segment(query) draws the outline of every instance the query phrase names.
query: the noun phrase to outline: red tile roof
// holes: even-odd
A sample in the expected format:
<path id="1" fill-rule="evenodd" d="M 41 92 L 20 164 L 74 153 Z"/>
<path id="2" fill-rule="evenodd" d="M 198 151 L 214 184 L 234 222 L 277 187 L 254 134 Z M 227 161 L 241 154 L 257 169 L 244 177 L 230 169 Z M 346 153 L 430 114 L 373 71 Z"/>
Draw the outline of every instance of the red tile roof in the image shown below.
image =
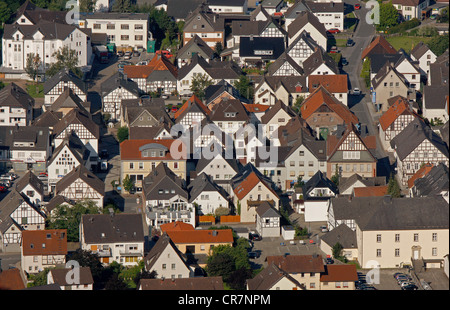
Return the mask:
<path id="1" fill-rule="evenodd" d="M 178 139 L 162 139 L 158 140 L 152 139 L 138 139 L 134 140 L 125 140 L 120 144 L 120 148 L 121 160 L 161 160 L 186 159 L 186 150 L 182 148 L 183 143 Z M 152 143 L 161 145 L 166 147 L 169 151 L 162 157 L 142 157 L 139 148 L 147 144 L 152 144 Z M 173 143 L 177 143 L 173 147 L 182 155 L 172 156 L 171 149 Z M 180 142 L 174 142 L 178 140 Z"/>
<path id="2" fill-rule="evenodd" d="M 168 223 L 160 225 L 160 228 L 163 233 L 165 232 L 174 231 L 188 231 L 195 230 L 195 228 L 190 224 L 179 221 L 175 221 L 175 222 Z"/>
<path id="3" fill-rule="evenodd" d="M 148 65 L 141 66 L 133 65 L 128 65 L 124 66 L 123 70 L 124 74 L 126 74 L 128 78 L 146 78 L 154 71 L 169 71 L 176 78 L 178 73 L 177 67 L 170 62 L 164 55 L 155 55 L 152 59 Z"/>
<path id="4" fill-rule="evenodd" d="M 255 113 L 264 112 L 271 107 L 269 106 L 271 105 L 255 104 L 243 104 L 244 108 L 250 113 L 250 112 Z"/>
<path id="5" fill-rule="evenodd" d="M 67 254 L 67 229 L 55 229 L 53 230 L 26 230 L 22 232 L 22 251 L 23 255 L 62 255 Z"/>
<path id="6" fill-rule="evenodd" d="M 24 281 L 20 274 L 20 270 L 17 268 L 12 268 L 14 269 L 9 269 L 1 271 L 0 274 L 0 290 L 21 290 L 26 288 Z"/>
<path id="7" fill-rule="evenodd" d="M 194 104 L 196 104 L 203 110 L 206 115 L 209 115 L 211 112 L 196 95 L 192 95 L 183 105 L 174 115 L 174 119 L 176 119 L 182 115 L 188 108 Z"/>
<path id="8" fill-rule="evenodd" d="M 355 187 L 354 190 L 354 197 L 372 197 L 376 196 L 381 197 L 387 195 L 388 186 L 386 185 L 384 186 L 375 186 L 359 187 Z"/>
<path id="9" fill-rule="evenodd" d="M 348 93 L 348 83 L 346 74 L 338 74 L 336 75 L 310 75 L 308 79 L 308 83 L 309 91 L 312 92 L 317 89 L 321 84 L 324 88 L 331 93 Z"/>
<path id="10" fill-rule="evenodd" d="M 255 172 L 252 172 L 233 190 L 236 196 L 239 200 L 242 200 L 255 186 L 261 182 L 263 184 L 275 195 L 275 197 L 279 198 L 279 197 L 273 189 L 263 180 L 259 178 Z"/>
<path id="11" fill-rule="evenodd" d="M 301 115 L 303 119 L 306 119 L 312 115 L 322 104 L 326 104 L 329 108 L 341 117 L 345 123 L 349 124 L 351 123 L 356 124 L 359 122 L 357 117 L 348 109 L 348 107 L 341 103 L 322 86 L 320 86 L 307 97 L 301 106 Z"/>
<path id="12" fill-rule="evenodd" d="M 319 273 L 325 271 L 324 267 L 324 263 L 321 255 L 314 256 L 312 255 L 288 255 L 284 256 L 267 256 L 267 262 L 269 266 L 273 263 L 278 267 L 284 271 L 290 273 L 304 273 L 312 272 Z"/>
<path id="13" fill-rule="evenodd" d="M 408 188 L 412 188 L 414 185 L 415 180 L 419 179 L 423 177 L 429 173 L 432 169 L 433 168 L 433 164 L 427 163 L 428 164 L 424 164 L 408 181 Z"/>
<path id="14" fill-rule="evenodd" d="M 172 241 L 176 244 L 180 244 L 207 243 L 211 244 L 216 243 L 233 243 L 233 235 L 231 229 L 225 229 L 223 230 L 210 230 L 176 231 L 168 231 L 167 233 Z"/>
<path id="15" fill-rule="evenodd" d="M 362 59 L 366 58 L 367 56 L 373 52 L 375 54 L 396 54 L 397 52 L 393 46 L 382 36 L 380 35 L 375 38 L 363 51 L 361 58 Z"/>
<path id="16" fill-rule="evenodd" d="M 358 280 L 356 265 L 350 264 L 338 264 L 334 265 L 325 265 L 325 273 L 321 274 L 320 278 L 320 282 L 349 282 Z"/>
<path id="17" fill-rule="evenodd" d="M 397 99 L 389 108 L 379 119 L 379 121 L 381 128 L 385 131 L 400 115 L 404 114 L 408 114 L 415 115 L 411 109 L 409 104 L 404 98 L 400 97 L 397 98 Z"/>

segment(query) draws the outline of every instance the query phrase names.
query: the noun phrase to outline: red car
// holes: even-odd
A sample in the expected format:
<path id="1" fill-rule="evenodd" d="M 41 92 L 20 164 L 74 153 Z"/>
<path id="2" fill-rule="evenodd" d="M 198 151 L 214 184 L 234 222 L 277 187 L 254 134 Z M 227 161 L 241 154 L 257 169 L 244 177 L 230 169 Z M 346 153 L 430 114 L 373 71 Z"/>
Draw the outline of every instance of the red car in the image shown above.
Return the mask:
<path id="1" fill-rule="evenodd" d="M 334 34 L 335 33 L 339 33 L 340 31 L 340 30 L 336 28 L 331 28 L 333 29 L 330 29 L 326 32 Z"/>
<path id="2" fill-rule="evenodd" d="M 8 189 L 4 186 L 0 186 L 0 192 L 6 192 L 7 190 Z"/>
<path id="3" fill-rule="evenodd" d="M 169 51 L 165 50 L 160 50 L 156 51 L 157 56 L 158 54 L 162 54 L 168 59 L 169 59 L 173 56 Z"/>
<path id="4" fill-rule="evenodd" d="M 360 10 L 361 8 L 360 4 L 355 4 L 354 7 L 355 10 Z"/>

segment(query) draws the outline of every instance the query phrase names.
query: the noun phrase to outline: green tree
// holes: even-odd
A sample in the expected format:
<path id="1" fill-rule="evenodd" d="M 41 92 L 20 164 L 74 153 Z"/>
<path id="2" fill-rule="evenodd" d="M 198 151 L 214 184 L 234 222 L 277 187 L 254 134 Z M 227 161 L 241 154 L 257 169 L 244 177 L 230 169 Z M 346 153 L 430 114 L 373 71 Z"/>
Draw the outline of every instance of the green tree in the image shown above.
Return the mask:
<path id="1" fill-rule="evenodd" d="M 80 12 L 93 12 L 95 9 L 96 4 L 97 0 L 79 0 L 79 6 Z"/>
<path id="2" fill-rule="evenodd" d="M 364 80 L 366 85 L 366 87 L 370 87 L 371 82 L 370 77 L 370 68 L 371 64 L 370 62 L 370 58 L 367 57 L 364 61 L 360 75 Z"/>
<path id="3" fill-rule="evenodd" d="M 219 58 L 221 53 L 222 53 L 223 49 L 224 49 L 221 42 L 217 42 L 215 46 L 215 48 L 214 53 L 215 57 Z"/>
<path id="4" fill-rule="evenodd" d="M 206 74 L 202 74 L 196 76 L 192 78 L 191 83 L 190 89 L 198 98 L 203 99 L 205 95 L 205 89 L 209 86 L 213 84 L 213 80 L 211 80 Z"/>
<path id="5" fill-rule="evenodd" d="M 119 128 L 118 127 L 117 136 L 119 143 L 120 143 L 128 139 L 129 137 L 129 131 L 127 126 L 123 126 Z"/>
<path id="6" fill-rule="evenodd" d="M 335 167 L 335 171 L 334 175 L 331 176 L 330 180 L 337 186 L 339 186 L 339 168 L 337 163 Z"/>
<path id="7" fill-rule="evenodd" d="M 0 1 L 0 27 L 2 27 L 4 23 L 5 23 L 10 19 L 12 12 L 8 4 L 8 3 L 2 1 L 1 3 Z"/>
<path id="8" fill-rule="evenodd" d="M 134 185 L 134 183 L 130 178 L 128 174 L 127 174 L 124 179 L 122 183 L 123 183 L 123 187 L 125 191 L 129 192 L 133 189 Z"/>
<path id="9" fill-rule="evenodd" d="M 64 46 L 54 53 L 52 56 L 56 58 L 56 62 L 52 64 L 46 72 L 46 76 L 47 74 L 50 78 L 61 70 L 65 68 L 71 71 L 79 77 L 82 77 L 82 73 L 78 66 L 78 56 L 76 51 L 71 49 L 67 46 Z"/>
<path id="10" fill-rule="evenodd" d="M 229 279 L 236 269 L 235 267 L 235 263 L 232 256 L 226 252 L 222 252 L 215 253 L 208 257 L 206 269 L 208 276 L 221 276 L 224 282 L 228 282 Z"/>
<path id="11" fill-rule="evenodd" d="M 387 194 L 391 196 L 393 198 L 397 198 L 401 197 L 401 190 L 399 185 L 396 179 L 392 173 L 389 179 L 388 184 Z"/>
<path id="12" fill-rule="evenodd" d="M 428 43 L 429 48 L 438 56 L 442 55 L 449 47 L 449 37 L 448 35 L 445 35 L 441 36 L 437 36 L 432 38 Z"/>
<path id="13" fill-rule="evenodd" d="M 376 26 L 378 30 L 383 30 L 394 26 L 398 24 L 398 20 L 399 14 L 397 10 L 392 3 L 393 2 L 387 2 L 385 3 L 380 3 L 380 16 L 379 20 L 380 24 Z"/>
<path id="14" fill-rule="evenodd" d="M 343 246 L 339 243 L 336 243 L 332 248 L 332 254 L 335 259 L 338 259 L 342 257 Z"/>
<path id="15" fill-rule="evenodd" d="M 301 106 L 303 103 L 305 98 L 304 96 L 301 96 L 297 97 L 293 105 L 293 109 L 300 117 L 301 115 Z"/>
<path id="16" fill-rule="evenodd" d="M 36 82 L 36 79 L 39 72 L 39 67 L 41 66 L 42 62 L 38 54 L 30 53 L 27 55 L 26 62 L 25 71 L 32 80 Z"/>
<path id="17" fill-rule="evenodd" d="M 111 10 L 111 11 L 116 12 L 124 13 L 128 13 L 132 11 L 132 5 L 131 0 L 115 0 L 115 1 Z"/>
<path id="18" fill-rule="evenodd" d="M 241 75 L 239 79 L 240 80 L 235 81 L 234 86 L 238 91 L 241 96 L 247 99 L 252 99 L 254 95 L 254 90 L 249 78 L 245 75 Z"/>
<path id="19" fill-rule="evenodd" d="M 84 250 L 79 248 L 74 252 L 73 252 L 67 257 L 67 261 L 72 260 L 76 261 L 82 267 L 89 267 L 93 276 L 94 282 L 102 281 L 102 277 L 104 270 L 104 268 L 97 254 L 90 251 Z"/>

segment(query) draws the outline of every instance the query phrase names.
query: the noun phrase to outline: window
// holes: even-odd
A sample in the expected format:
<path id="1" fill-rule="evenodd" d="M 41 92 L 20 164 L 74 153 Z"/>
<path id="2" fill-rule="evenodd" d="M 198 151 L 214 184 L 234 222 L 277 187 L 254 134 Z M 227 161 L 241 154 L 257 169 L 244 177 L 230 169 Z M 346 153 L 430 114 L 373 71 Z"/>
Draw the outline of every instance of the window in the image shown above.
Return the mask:
<path id="1" fill-rule="evenodd" d="M 377 234 L 377 243 L 381 243 L 381 234 Z"/>
<path id="2" fill-rule="evenodd" d="M 310 287 L 311 289 L 315 289 L 315 283 L 310 283 Z"/>
<path id="3" fill-rule="evenodd" d="M 376 249 L 376 257 L 381 257 L 381 249 Z"/>
<path id="4" fill-rule="evenodd" d="M 395 242 L 400 242 L 400 234 L 395 234 Z"/>
<path id="5" fill-rule="evenodd" d="M 135 24 L 135 25 L 134 29 L 137 30 L 142 30 L 143 28 L 143 24 Z"/>
<path id="6" fill-rule="evenodd" d="M 93 29 L 101 29 L 101 24 L 94 24 L 93 27 Z"/>
<path id="7" fill-rule="evenodd" d="M 134 169 L 134 163 L 129 163 L 129 169 L 132 169 L 130 170 Z"/>
<path id="8" fill-rule="evenodd" d="M 122 30 L 128 30 L 129 29 L 129 25 L 127 24 L 122 24 L 121 27 Z"/>
<path id="9" fill-rule="evenodd" d="M 437 256 L 437 248 L 432 248 L 432 256 Z"/>
<path id="10" fill-rule="evenodd" d="M 129 41 L 129 35 L 121 35 L 121 40 L 127 41 L 128 39 Z"/>
<path id="11" fill-rule="evenodd" d="M 336 282 L 335 285 L 336 288 L 341 288 L 341 283 L 340 282 Z"/>
<path id="12" fill-rule="evenodd" d="M 395 257 L 399 257 L 400 255 L 400 249 L 395 249 Z"/>
<path id="13" fill-rule="evenodd" d="M 419 240 L 419 234 L 417 233 L 415 233 L 413 239 L 414 242 L 418 242 Z"/>
<path id="14" fill-rule="evenodd" d="M 435 242 L 437 241 L 437 233 L 432 233 L 432 241 Z"/>
<path id="15" fill-rule="evenodd" d="M 176 264 L 174 263 L 172 264 L 171 265 L 171 269 L 174 270 L 176 269 Z"/>
<path id="16" fill-rule="evenodd" d="M 107 29 L 114 30 L 115 28 L 115 24 L 107 24 Z"/>
<path id="17" fill-rule="evenodd" d="M 135 35 L 135 41 L 142 41 L 143 39 L 143 35 Z"/>
<path id="18" fill-rule="evenodd" d="M 164 269 L 166 269 L 166 264 L 162 264 L 162 269 L 166 270 Z"/>

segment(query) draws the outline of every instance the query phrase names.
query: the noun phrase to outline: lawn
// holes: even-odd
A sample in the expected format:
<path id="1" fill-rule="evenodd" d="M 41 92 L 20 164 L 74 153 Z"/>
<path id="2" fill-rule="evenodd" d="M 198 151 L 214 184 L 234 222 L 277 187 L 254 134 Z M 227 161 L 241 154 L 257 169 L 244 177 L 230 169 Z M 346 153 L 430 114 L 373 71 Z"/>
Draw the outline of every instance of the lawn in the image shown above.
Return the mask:
<path id="1" fill-rule="evenodd" d="M 432 38 L 432 37 L 410 36 L 389 36 L 391 37 L 386 37 L 387 41 L 397 50 L 401 48 L 403 48 L 408 54 L 414 46 L 420 42 L 428 43 Z"/>
<path id="2" fill-rule="evenodd" d="M 29 83 L 27 83 L 26 90 L 29 95 L 34 98 L 42 98 L 44 97 L 43 88 L 43 83 L 39 83 L 36 85 L 35 83 L 31 82 Z"/>

